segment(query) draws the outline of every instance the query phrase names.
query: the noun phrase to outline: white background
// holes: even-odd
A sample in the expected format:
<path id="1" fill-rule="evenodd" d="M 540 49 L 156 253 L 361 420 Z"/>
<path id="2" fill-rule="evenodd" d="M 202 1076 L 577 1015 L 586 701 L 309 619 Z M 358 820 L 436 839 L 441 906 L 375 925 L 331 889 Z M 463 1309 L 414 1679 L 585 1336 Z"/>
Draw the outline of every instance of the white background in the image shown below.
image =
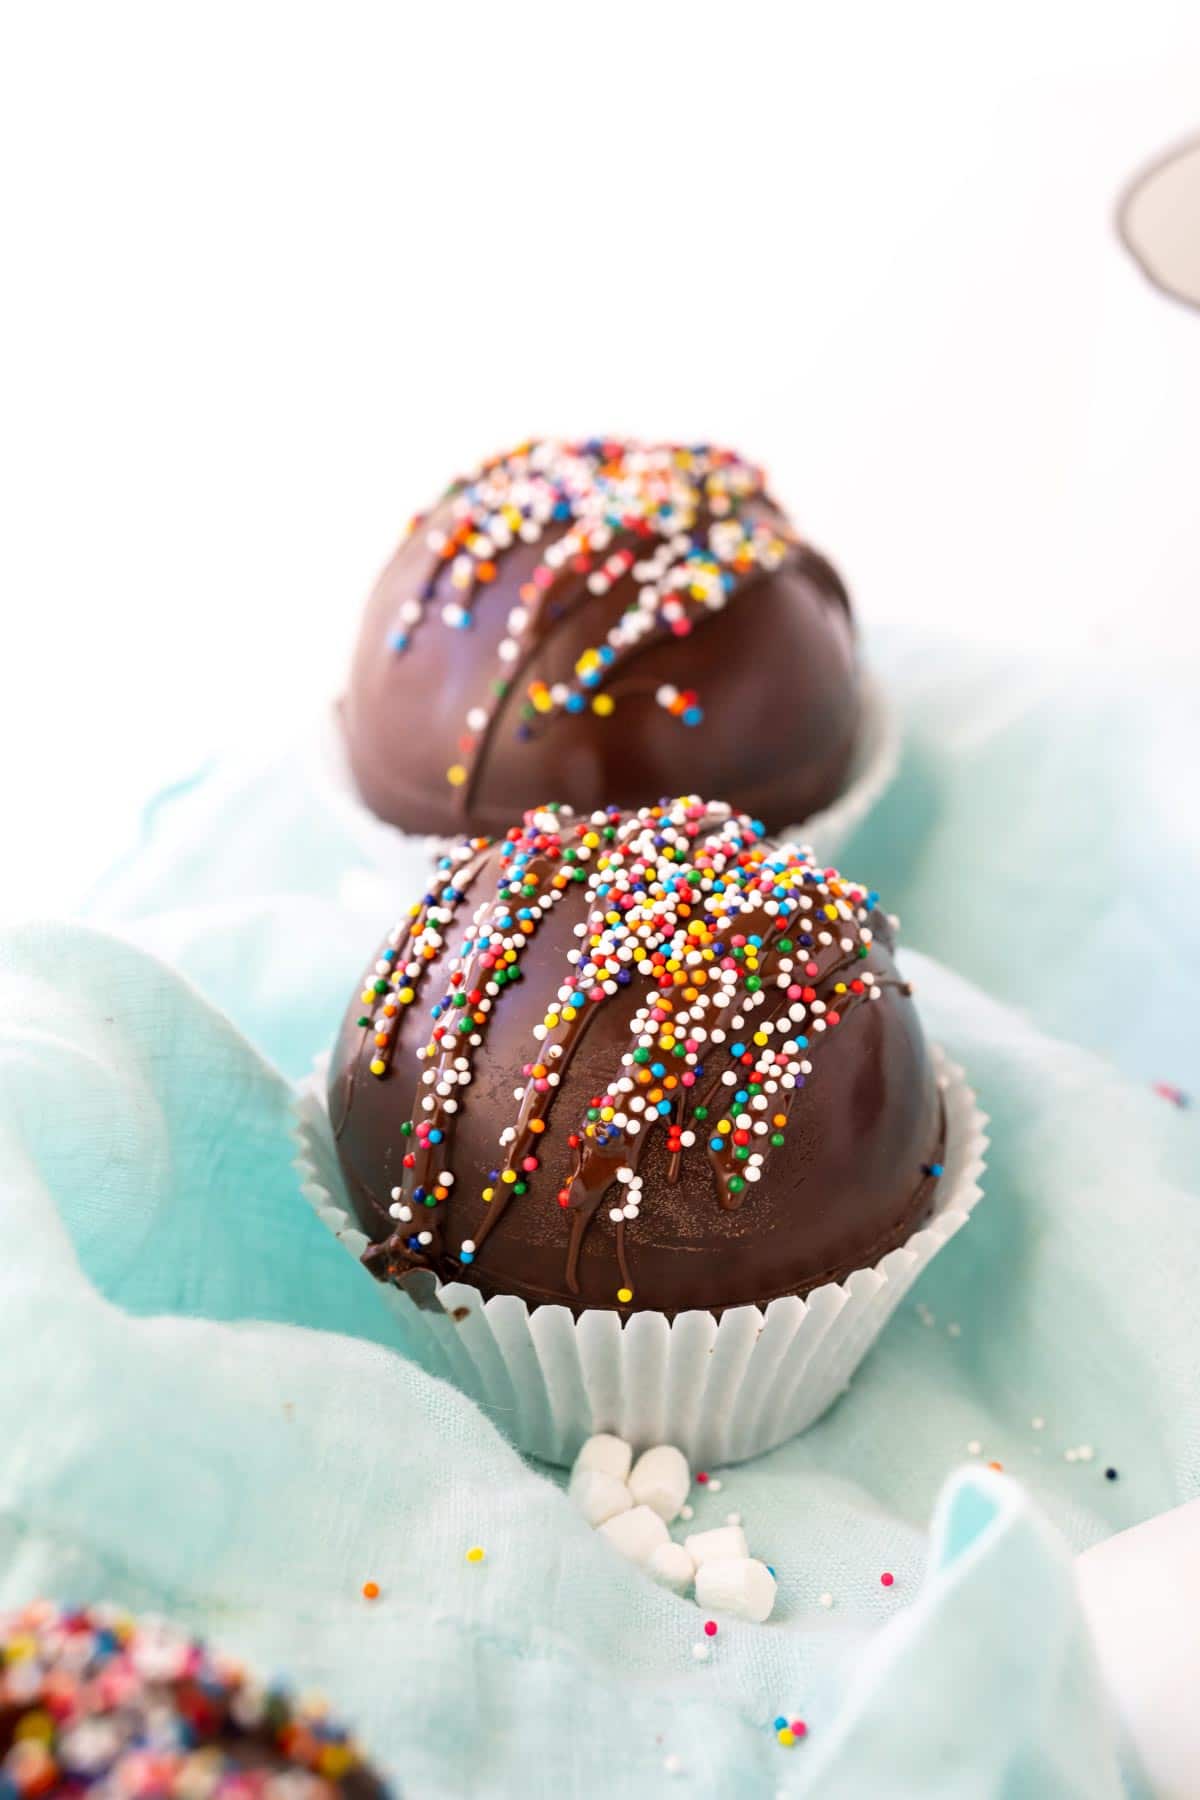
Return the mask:
<path id="1" fill-rule="evenodd" d="M 905 619 L 1039 647 L 1083 646 L 1126 661 L 1130 680 L 1150 680 L 1149 658 L 1195 646 L 1200 567 L 1200 317 L 1156 294 L 1121 251 L 1111 226 L 1115 198 L 1136 167 L 1200 124 L 1200 10 L 1194 5 L 1048 6 L 628 5 L 123 5 L 30 5 L 7 12 L 0 49 L 4 264 L 0 747 L 7 854 L 0 911 L 70 903 L 80 878 L 124 842 L 142 794 L 242 731 L 281 732 L 336 687 L 361 601 L 405 516 L 475 457 L 531 432 L 624 432 L 727 440 L 765 461 L 803 528 L 844 566 L 867 624 Z"/>

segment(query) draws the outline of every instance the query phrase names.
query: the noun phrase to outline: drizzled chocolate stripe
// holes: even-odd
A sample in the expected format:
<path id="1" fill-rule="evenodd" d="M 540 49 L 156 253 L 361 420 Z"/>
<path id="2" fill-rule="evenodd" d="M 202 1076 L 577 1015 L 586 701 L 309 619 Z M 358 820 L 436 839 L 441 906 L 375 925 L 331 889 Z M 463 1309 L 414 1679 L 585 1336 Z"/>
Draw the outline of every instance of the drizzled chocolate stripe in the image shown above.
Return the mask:
<path id="1" fill-rule="evenodd" d="M 523 637 L 524 646 L 502 680 L 494 680 L 485 705 L 473 711 L 468 720 L 468 733 L 461 741 L 462 766 L 465 770 L 465 779 L 457 788 L 457 811 L 464 818 L 485 774 L 487 752 L 505 712 L 518 692 L 521 679 L 555 633 L 564 627 L 590 599 L 586 576 L 579 576 L 573 583 L 565 581 L 540 590 Z M 530 732 L 530 723 L 523 723 L 519 729 Z"/>

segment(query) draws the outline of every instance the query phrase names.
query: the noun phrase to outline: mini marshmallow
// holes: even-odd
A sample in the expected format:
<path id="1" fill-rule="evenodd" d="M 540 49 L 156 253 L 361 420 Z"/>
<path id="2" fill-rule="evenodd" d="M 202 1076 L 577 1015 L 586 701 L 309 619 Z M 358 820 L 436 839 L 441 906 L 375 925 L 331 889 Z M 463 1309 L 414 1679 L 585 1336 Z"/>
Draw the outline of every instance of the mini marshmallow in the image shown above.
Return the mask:
<path id="1" fill-rule="evenodd" d="M 588 1439 L 581 1448 L 573 1466 L 573 1474 L 585 1469 L 600 1472 L 624 1482 L 628 1479 L 632 1458 L 632 1447 L 620 1438 L 610 1434 L 598 1434 Z"/>
<path id="2" fill-rule="evenodd" d="M 632 1562 L 644 1567 L 658 1548 L 670 1541 L 666 1525 L 650 1507 L 641 1505 L 616 1514 L 599 1527 L 598 1534 L 606 1539 L 622 1555 Z"/>
<path id="3" fill-rule="evenodd" d="M 634 1465 L 628 1479 L 629 1487 L 636 1503 L 649 1505 L 667 1524 L 675 1519 L 687 1498 L 691 1483 L 690 1471 L 686 1458 L 675 1446 L 661 1445 L 644 1452 Z"/>
<path id="4" fill-rule="evenodd" d="M 695 1598 L 700 1608 L 724 1611 L 754 1622 L 763 1622 L 770 1616 L 776 1596 L 777 1584 L 768 1567 L 756 1558 L 716 1557 L 706 1560 L 697 1570 L 695 1580 Z"/>
<path id="5" fill-rule="evenodd" d="M 633 1497 L 625 1483 L 599 1470 L 593 1469 L 577 1469 L 571 1479 L 568 1491 L 571 1501 L 589 1525 L 598 1527 L 617 1514 L 629 1510 L 633 1505 Z"/>
<path id="6" fill-rule="evenodd" d="M 687 1549 L 698 1568 L 711 1559 L 749 1559 L 748 1541 L 741 1526 L 725 1526 L 702 1533 L 690 1535 L 685 1541 Z"/>
<path id="7" fill-rule="evenodd" d="M 694 1578 L 695 1567 L 692 1559 L 684 1546 L 673 1542 L 658 1545 L 652 1554 L 647 1565 L 648 1572 L 655 1580 L 677 1592 L 684 1593 Z"/>

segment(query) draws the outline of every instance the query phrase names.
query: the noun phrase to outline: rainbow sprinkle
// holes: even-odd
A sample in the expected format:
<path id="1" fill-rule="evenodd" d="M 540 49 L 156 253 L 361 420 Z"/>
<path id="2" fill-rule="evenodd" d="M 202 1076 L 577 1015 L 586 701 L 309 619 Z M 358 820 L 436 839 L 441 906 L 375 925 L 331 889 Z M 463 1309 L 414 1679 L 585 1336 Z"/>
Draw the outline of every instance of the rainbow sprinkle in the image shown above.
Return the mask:
<path id="1" fill-rule="evenodd" d="M 1188 1093 L 1174 1084 L 1163 1081 L 1158 1081 L 1152 1084 L 1153 1091 L 1160 1097 L 1166 1100 L 1181 1110 L 1187 1110 L 1191 1105 L 1191 1098 Z"/>

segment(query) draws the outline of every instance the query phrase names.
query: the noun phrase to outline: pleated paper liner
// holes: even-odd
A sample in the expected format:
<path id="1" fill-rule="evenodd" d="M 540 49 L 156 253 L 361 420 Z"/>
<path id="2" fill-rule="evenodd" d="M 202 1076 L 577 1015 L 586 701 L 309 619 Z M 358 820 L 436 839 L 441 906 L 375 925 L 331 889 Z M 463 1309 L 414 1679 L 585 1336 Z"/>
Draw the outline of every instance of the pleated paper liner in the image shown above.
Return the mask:
<path id="1" fill-rule="evenodd" d="M 624 1325 L 616 1312 L 590 1309 L 577 1318 L 563 1305 L 534 1307 L 511 1295 L 485 1300 L 467 1283 L 438 1284 L 430 1277 L 426 1305 L 391 1285 L 381 1290 L 411 1335 L 423 1334 L 424 1362 L 479 1402 L 519 1450 L 553 1464 L 569 1464 L 588 1435 L 612 1431 L 640 1448 L 664 1441 L 678 1445 L 694 1466 L 731 1464 L 767 1451 L 813 1424 L 846 1389 L 852 1375 L 915 1280 L 943 1246 L 965 1225 L 981 1194 L 988 1125 L 960 1068 L 930 1047 L 946 1113 L 946 1144 L 934 1213 L 920 1229 L 876 1264 L 807 1294 L 728 1310 L 718 1320 L 708 1311 L 633 1314 Z M 350 1254 L 359 1259 L 368 1241 L 352 1218 L 338 1163 L 326 1101 L 327 1058 L 323 1058 L 297 1091 L 298 1167 L 306 1199 Z"/>

